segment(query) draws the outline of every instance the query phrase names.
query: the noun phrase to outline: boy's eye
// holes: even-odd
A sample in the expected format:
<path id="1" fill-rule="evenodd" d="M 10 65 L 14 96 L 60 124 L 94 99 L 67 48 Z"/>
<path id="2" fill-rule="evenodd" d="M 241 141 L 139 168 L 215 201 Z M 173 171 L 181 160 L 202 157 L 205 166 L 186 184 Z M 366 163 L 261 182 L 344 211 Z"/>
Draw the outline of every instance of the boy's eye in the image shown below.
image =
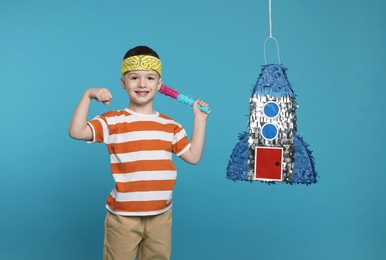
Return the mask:
<path id="1" fill-rule="evenodd" d="M 155 80 L 155 77 L 148 77 L 149 80 Z"/>
<path id="2" fill-rule="evenodd" d="M 135 80 L 139 78 L 136 76 L 132 76 L 131 75 L 130 80 Z"/>

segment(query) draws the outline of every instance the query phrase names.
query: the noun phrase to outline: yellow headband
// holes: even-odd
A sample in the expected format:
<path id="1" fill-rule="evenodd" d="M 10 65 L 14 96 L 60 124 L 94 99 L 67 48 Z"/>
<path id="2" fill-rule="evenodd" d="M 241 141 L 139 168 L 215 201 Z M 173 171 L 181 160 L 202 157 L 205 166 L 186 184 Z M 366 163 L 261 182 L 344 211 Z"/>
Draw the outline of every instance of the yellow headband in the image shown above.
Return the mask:
<path id="1" fill-rule="evenodd" d="M 122 75 L 129 71 L 142 70 L 146 71 L 150 70 L 154 70 L 155 71 L 161 76 L 162 65 L 160 60 L 157 58 L 152 56 L 146 55 L 138 55 L 136 56 L 132 56 L 127 58 L 123 60 L 121 68 L 121 71 Z"/>

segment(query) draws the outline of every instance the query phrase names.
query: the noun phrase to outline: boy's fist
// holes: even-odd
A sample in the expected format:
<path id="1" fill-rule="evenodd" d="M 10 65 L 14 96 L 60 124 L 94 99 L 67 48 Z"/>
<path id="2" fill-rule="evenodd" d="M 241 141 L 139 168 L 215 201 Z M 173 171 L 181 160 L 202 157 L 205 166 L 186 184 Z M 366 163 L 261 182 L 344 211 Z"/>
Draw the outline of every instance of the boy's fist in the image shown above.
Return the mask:
<path id="1" fill-rule="evenodd" d="M 112 96 L 109 90 L 105 88 L 92 88 L 87 92 L 89 92 L 88 95 L 90 99 L 94 99 L 105 104 L 106 105 L 110 105 L 110 101 L 112 98 Z"/>

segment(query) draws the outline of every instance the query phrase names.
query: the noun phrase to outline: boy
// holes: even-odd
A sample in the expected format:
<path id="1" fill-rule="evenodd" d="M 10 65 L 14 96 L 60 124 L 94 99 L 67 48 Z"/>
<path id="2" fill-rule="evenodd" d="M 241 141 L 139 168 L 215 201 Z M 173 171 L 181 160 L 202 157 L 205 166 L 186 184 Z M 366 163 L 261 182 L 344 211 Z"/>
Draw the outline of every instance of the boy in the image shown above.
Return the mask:
<path id="1" fill-rule="evenodd" d="M 202 106 L 208 106 L 204 101 L 196 100 L 193 107 L 194 117 L 194 125 L 192 137 L 189 142 L 182 126 L 170 118 L 155 111 L 153 107 L 153 100 L 162 84 L 161 72 L 162 66 L 159 57 L 155 51 L 145 46 L 138 46 L 129 50 L 124 57 L 121 69 L 122 74 L 121 85 L 128 95 L 130 101 L 128 107 L 122 110 L 107 112 L 87 122 L 88 111 L 92 98 L 108 106 L 112 96 L 108 89 L 102 88 L 92 88 L 85 91 L 74 113 L 69 129 L 69 133 L 72 138 L 94 142 L 102 142 L 107 145 L 111 161 L 111 172 L 116 184 L 114 188 L 108 197 L 106 205 L 108 210 L 105 221 L 104 250 L 104 259 L 133 259 L 137 256 L 139 260 L 152 259 L 170 259 L 171 247 L 172 203 L 172 193 L 177 174 L 175 166 L 172 161 L 172 152 L 189 163 L 196 164 L 200 161 L 204 144 L 207 115 L 198 109 L 198 103 Z"/>

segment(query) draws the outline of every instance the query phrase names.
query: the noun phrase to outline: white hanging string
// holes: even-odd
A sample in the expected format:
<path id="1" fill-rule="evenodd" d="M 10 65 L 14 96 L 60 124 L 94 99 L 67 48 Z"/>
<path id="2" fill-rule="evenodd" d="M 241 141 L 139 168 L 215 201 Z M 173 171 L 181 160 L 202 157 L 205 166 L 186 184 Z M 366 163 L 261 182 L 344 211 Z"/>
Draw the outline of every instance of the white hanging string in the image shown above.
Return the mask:
<path id="1" fill-rule="evenodd" d="M 268 37 L 273 38 L 272 33 L 272 13 L 271 0 L 269 0 L 269 20 L 270 32 L 270 36 Z"/>
<path id="2" fill-rule="evenodd" d="M 280 59 L 280 55 L 279 46 L 278 42 L 274 36 L 273 38 L 272 29 L 272 9 L 271 0 L 269 0 L 269 22 L 270 30 L 269 37 L 266 38 L 264 42 L 264 56 L 265 64 L 267 64 L 266 55 L 266 45 L 267 41 L 271 39 L 275 41 L 277 49 L 277 52 L 279 64 L 281 63 Z"/>

